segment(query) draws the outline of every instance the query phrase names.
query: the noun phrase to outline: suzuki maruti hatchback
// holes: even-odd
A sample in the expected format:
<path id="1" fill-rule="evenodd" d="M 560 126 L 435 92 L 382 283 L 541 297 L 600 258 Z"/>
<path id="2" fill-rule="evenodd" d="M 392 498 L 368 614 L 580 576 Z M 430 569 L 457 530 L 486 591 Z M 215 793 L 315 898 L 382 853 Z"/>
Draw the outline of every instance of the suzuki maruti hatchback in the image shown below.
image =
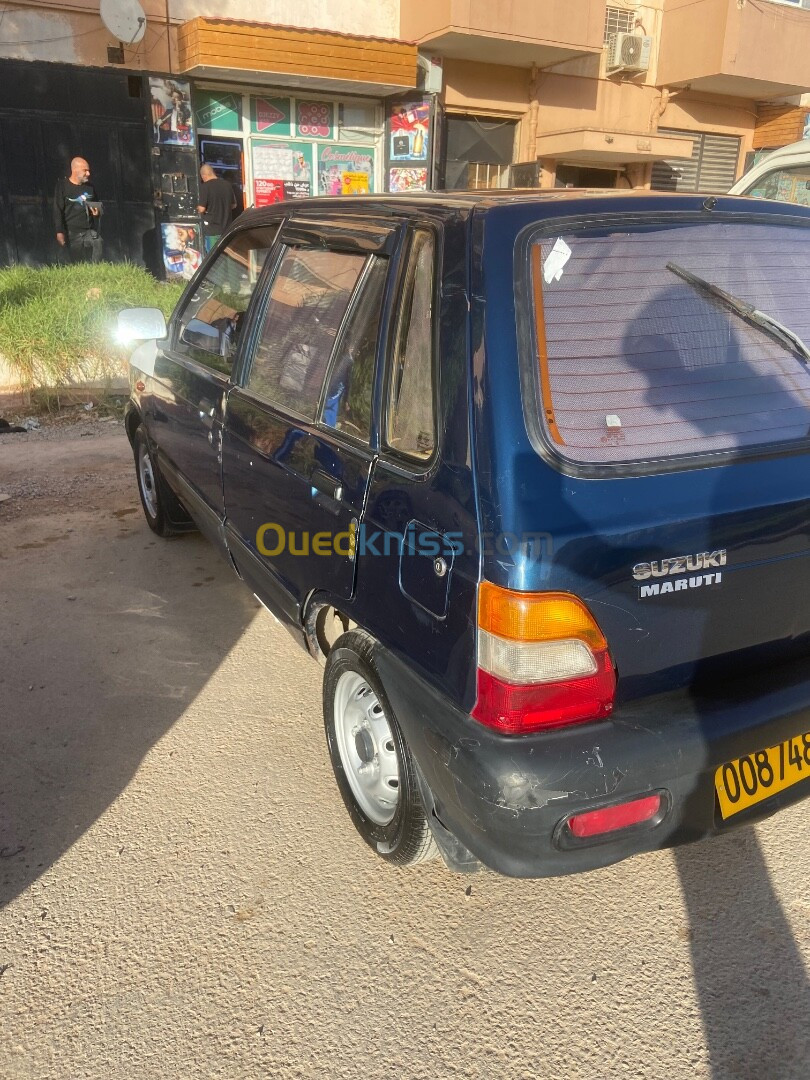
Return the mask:
<path id="1" fill-rule="evenodd" d="M 727 197 L 557 192 L 306 200 L 247 212 L 209 256 L 187 288 L 167 328 L 156 311 L 125 311 L 120 330 L 143 341 L 133 355 L 127 424 L 146 521 L 161 536 L 196 525 L 216 544 L 251 590 L 322 664 L 325 730 L 336 779 L 358 833 L 386 861 L 412 864 L 438 851 L 456 870 L 484 865 L 509 875 L 542 876 L 592 869 L 645 850 L 693 840 L 762 818 L 810 793 L 810 310 L 810 209 Z"/>

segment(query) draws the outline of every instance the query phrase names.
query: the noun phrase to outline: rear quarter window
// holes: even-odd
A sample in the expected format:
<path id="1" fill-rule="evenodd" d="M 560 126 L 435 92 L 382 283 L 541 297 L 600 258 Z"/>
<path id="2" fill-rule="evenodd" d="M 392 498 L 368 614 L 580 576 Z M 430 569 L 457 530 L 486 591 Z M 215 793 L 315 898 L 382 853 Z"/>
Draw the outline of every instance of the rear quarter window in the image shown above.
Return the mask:
<path id="1" fill-rule="evenodd" d="M 810 422 L 810 370 L 805 360 L 673 270 L 673 266 L 704 279 L 767 314 L 810 343 L 810 308 L 806 287 L 810 270 L 810 229 L 801 226 L 728 223 L 641 226 L 620 230 L 580 232 L 538 238 L 529 244 L 537 397 L 546 437 L 560 455 L 576 463 L 613 464 L 676 458 L 689 455 L 752 450 L 807 439 Z"/>

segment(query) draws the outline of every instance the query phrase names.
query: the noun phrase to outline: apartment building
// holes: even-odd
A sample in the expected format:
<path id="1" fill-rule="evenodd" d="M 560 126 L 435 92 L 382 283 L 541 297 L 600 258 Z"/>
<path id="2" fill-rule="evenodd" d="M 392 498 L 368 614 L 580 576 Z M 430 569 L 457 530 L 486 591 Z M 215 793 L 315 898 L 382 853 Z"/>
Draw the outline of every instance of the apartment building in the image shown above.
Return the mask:
<path id="1" fill-rule="evenodd" d="M 196 243 L 197 167 L 205 160 L 231 180 L 243 206 L 308 195 L 437 187 L 554 186 L 646 187 L 694 191 L 725 190 L 756 151 L 800 137 L 808 127 L 801 95 L 810 89 L 810 0 L 490 0 L 64 0 L 0 0 L 0 261 L 45 261 L 53 255 L 46 197 L 73 153 L 89 157 L 105 206 L 104 230 L 108 253 L 182 273 L 183 260 L 168 247 Z"/>

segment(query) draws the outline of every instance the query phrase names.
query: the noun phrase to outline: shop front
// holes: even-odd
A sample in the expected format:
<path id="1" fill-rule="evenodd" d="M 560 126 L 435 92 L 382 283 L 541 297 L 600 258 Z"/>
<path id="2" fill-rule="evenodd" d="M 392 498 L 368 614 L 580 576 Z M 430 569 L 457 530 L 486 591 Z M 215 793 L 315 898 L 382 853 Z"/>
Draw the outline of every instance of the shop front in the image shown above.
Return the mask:
<path id="1" fill-rule="evenodd" d="M 314 94 L 304 90 L 297 94 L 287 89 L 197 84 L 192 89 L 192 105 L 197 128 L 200 163 L 209 163 L 218 175 L 233 184 L 239 209 L 317 195 L 371 194 L 382 189 L 384 152 L 384 104 L 379 100 Z"/>

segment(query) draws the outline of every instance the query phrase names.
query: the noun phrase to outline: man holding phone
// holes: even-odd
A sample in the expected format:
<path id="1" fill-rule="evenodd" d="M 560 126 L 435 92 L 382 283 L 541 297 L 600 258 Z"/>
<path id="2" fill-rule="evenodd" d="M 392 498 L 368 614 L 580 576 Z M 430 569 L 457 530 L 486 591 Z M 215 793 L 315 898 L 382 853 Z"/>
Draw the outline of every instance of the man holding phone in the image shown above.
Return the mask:
<path id="1" fill-rule="evenodd" d="M 101 205 L 97 200 L 95 188 L 90 182 L 90 168 L 88 162 L 79 156 L 71 160 L 71 176 L 57 180 L 53 203 L 54 222 L 56 230 L 56 238 L 62 252 L 72 262 L 99 262 L 102 257 L 102 243 L 98 229 Z"/>

